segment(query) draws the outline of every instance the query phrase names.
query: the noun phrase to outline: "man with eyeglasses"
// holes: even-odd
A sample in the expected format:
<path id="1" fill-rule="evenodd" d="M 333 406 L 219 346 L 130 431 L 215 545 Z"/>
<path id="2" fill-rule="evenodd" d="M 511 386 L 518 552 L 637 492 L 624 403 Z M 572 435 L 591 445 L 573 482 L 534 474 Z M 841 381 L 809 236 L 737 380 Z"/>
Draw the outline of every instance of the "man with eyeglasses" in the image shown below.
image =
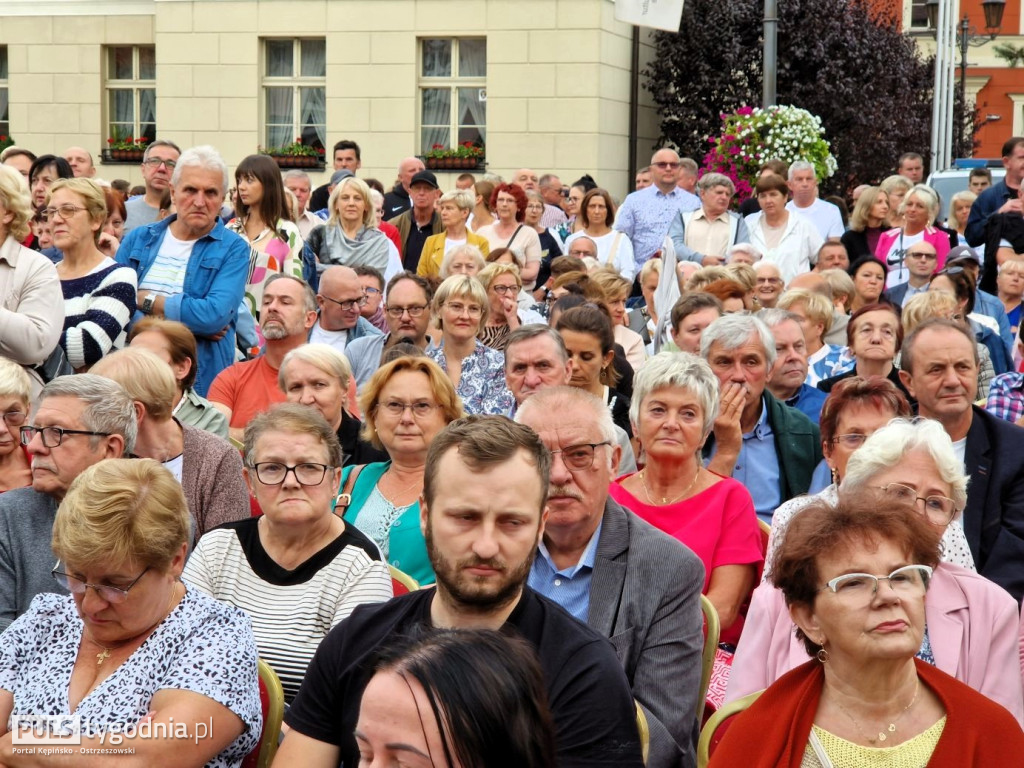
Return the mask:
<path id="1" fill-rule="evenodd" d="M 146 194 L 131 198 L 125 202 L 126 216 L 124 227 L 125 234 L 137 227 L 158 221 L 161 198 L 165 190 L 170 186 L 173 173 L 181 152 L 176 143 L 163 139 L 158 139 L 149 144 L 144 154 L 141 168 Z"/>
<path id="2" fill-rule="evenodd" d="M 1024 429 L 994 416 L 974 404 L 977 396 L 978 355 L 976 342 L 970 331 L 958 322 L 933 318 L 921 324 L 907 336 L 902 345 L 900 378 L 912 396 L 917 399 L 919 416 L 939 421 L 950 436 L 956 454 L 971 479 L 961 520 L 978 572 L 1008 591 L 1020 602 L 1024 592 Z"/>
<path id="3" fill-rule="evenodd" d="M 936 270 L 937 262 L 937 252 L 935 246 L 925 241 L 921 241 L 909 247 L 904 256 L 909 274 L 908 281 L 892 288 L 887 293 L 889 300 L 897 306 L 903 307 L 912 296 L 928 291 L 931 277 Z"/>
<path id="4" fill-rule="evenodd" d="M 132 267 L 136 272 L 138 284 L 136 320 L 147 314 L 182 322 L 196 336 L 198 367 L 195 390 L 204 397 L 216 375 L 233 363 L 235 358 L 235 328 L 249 272 L 250 247 L 247 241 L 224 226 L 218 215 L 228 186 L 227 168 L 219 153 L 211 146 L 192 147 L 177 157 L 176 148 L 154 142 L 148 161 L 155 161 L 171 154 L 178 158 L 171 176 L 171 194 L 176 210 L 175 214 L 155 223 L 137 227 L 125 237 L 115 257 L 117 262 Z"/>
<path id="5" fill-rule="evenodd" d="M 137 434 L 137 424 L 133 402 L 120 385 L 108 379 L 90 374 L 58 377 L 43 387 L 33 418 L 21 428 L 21 442 L 32 455 L 32 487 L 9 490 L 0 496 L 0 632 L 28 608 L 34 595 L 61 591 L 51 574 L 55 561 L 50 545 L 56 510 L 74 479 L 88 467 L 108 458 L 119 458 L 132 452 Z"/>
<path id="6" fill-rule="evenodd" d="M 681 211 L 695 211 L 701 207 L 701 200 L 696 195 L 677 186 L 680 170 L 680 157 L 673 149 L 663 148 L 655 153 L 650 164 L 653 185 L 629 194 L 616 213 L 614 228 L 626 234 L 634 244 L 635 274 L 639 275 L 643 263 L 660 251 L 672 220 Z"/>
<path id="7" fill-rule="evenodd" d="M 344 354 L 348 342 L 369 335 L 380 335 L 381 331 L 364 318 L 361 313 L 368 300 L 359 276 L 352 268 L 344 266 L 330 266 L 321 274 L 319 291 L 316 295 L 318 316 L 309 333 L 309 342 L 328 344 Z"/>
<path id="8" fill-rule="evenodd" d="M 361 392 L 363 387 L 380 365 L 382 356 L 397 343 L 410 343 L 425 351 L 434 347 L 427 334 L 431 316 L 430 308 L 433 292 L 428 281 L 412 272 L 404 271 L 394 276 L 388 284 L 385 293 L 385 310 L 388 327 L 387 334 L 367 335 L 352 341 L 346 346 L 345 353 L 351 365 L 357 390 Z"/>
<path id="9" fill-rule="evenodd" d="M 533 590 L 550 599 L 603 636 L 611 637 L 635 698 L 646 716 L 651 736 L 648 766 L 660 768 L 694 765 L 702 643 L 700 596 L 705 570 L 696 555 L 683 544 L 651 526 L 608 496 L 620 454 L 608 409 L 598 398 L 576 387 L 552 387 L 533 394 L 517 410 L 516 421 L 534 430 L 552 453 L 546 524 L 527 582 Z"/>
<path id="10" fill-rule="evenodd" d="M 354 268 L 364 292 L 366 303 L 361 309 L 361 316 L 383 333 L 387 333 L 388 329 L 383 301 L 383 293 L 385 285 L 384 276 L 375 268 L 365 265 L 358 265 Z"/>
<path id="11" fill-rule="evenodd" d="M 640 768 L 644 765 L 635 722 L 635 708 L 627 682 L 610 644 L 598 633 L 572 618 L 526 584 L 548 513 L 545 508 L 550 454 L 534 432 L 501 416 L 472 416 L 454 421 L 436 436 L 426 457 L 419 523 L 437 580 L 435 588 L 417 590 L 377 605 L 359 606 L 322 641 L 285 718 L 289 728 L 274 765 L 313 768 L 357 765 L 361 760 L 355 736 L 361 694 L 376 665 L 382 643 L 398 635 L 434 630 L 483 629 L 512 633 L 531 645 L 539 660 L 553 724 L 557 764 L 565 768 Z M 698 651 L 692 667 L 699 674 L 700 613 L 692 616 Z M 686 680 L 672 676 L 666 686 L 682 687 Z M 417 764 L 431 762 L 424 756 Z"/>
<path id="12" fill-rule="evenodd" d="M 261 308 L 260 325 L 265 341 L 262 354 L 252 360 L 235 363 L 220 373 L 211 385 L 208 398 L 213 405 L 227 417 L 229 424 L 229 437 L 240 442 L 244 439 L 244 428 L 253 417 L 268 410 L 273 404 L 285 401 L 285 396 L 278 385 L 280 364 L 288 352 L 306 343 L 311 328 L 316 321 L 316 298 L 311 288 L 301 279 L 285 274 L 277 273 L 268 278 L 264 286 Z M 358 304 L 353 311 L 358 318 Z"/>

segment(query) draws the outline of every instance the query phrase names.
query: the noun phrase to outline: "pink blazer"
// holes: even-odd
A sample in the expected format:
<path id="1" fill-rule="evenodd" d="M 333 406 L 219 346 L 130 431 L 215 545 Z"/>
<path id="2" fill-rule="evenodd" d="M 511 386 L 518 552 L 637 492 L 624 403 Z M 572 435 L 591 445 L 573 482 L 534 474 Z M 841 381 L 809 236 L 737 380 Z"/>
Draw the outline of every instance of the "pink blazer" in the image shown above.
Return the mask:
<path id="1" fill-rule="evenodd" d="M 1016 602 L 1006 591 L 984 577 L 955 565 L 942 563 L 936 568 L 926 596 L 925 606 L 929 637 L 937 668 L 963 682 L 1009 710 L 1019 722 L 1024 723 L 1024 689 L 1022 683 L 1021 631 Z M 809 658 L 803 643 L 795 637 L 795 629 L 781 592 L 770 583 L 763 583 L 754 591 L 741 638 L 734 657 L 725 698 L 728 702 L 765 688 L 791 669 L 807 662 Z"/>
<path id="2" fill-rule="evenodd" d="M 932 226 L 927 226 L 924 231 L 923 240 L 933 245 L 937 253 L 937 265 L 936 270 L 941 270 L 944 266 L 947 255 L 951 248 L 949 234 Z M 875 252 L 875 256 L 884 263 L 891 247 L 900 235 L 902 229 L 898 227 L 885 231 L 880 235 Z"/>

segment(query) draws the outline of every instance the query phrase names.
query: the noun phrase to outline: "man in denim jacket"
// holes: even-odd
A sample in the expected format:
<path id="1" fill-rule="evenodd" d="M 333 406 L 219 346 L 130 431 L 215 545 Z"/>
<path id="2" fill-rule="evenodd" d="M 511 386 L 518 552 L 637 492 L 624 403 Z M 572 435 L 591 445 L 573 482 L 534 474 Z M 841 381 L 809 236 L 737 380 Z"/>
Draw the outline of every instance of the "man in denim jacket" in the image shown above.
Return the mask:
<path id="1" fill-rule="evenodd" d="M 133 267 L 138 275 L 137 316 L 151 314 L 182 322 L 197 338 L 198 366 L 195 390 L 204 397 L 215 376 L 235 361 L 235 325 L 249 270 L 251 248 L 242 238 L 225 228 L 218 216 L 229 182 L 226 165 L 217 151 L 208 145 L 185 150 L 175 165 L 171 181 L 172 200 L 177 213 L 161 221 L 135 229 L 126 236 L 116 255 L 117 262 Z"/>

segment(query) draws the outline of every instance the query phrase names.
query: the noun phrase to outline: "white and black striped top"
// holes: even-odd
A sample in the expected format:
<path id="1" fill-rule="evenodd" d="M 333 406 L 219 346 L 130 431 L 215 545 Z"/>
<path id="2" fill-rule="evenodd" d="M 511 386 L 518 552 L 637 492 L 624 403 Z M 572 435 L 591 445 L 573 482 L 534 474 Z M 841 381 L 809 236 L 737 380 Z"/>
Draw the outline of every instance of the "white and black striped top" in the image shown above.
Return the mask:
<path id="1" fill-rule="evenodd" d="M 317 647 L 330 629 L 344 619 L 360 604 L 382 602 L 393 597 L 390 573 L 375 544 L 353 526 L 348 525 L 342 534 L 295 569 L 287 571 L 270 558 L 259 540 L 257 517 L 222 525 L 202 537 L 187 563 L 183 575 L 185 581 L 217 599 L 244 609 L 251 618 L 260 657 L 269 663 L 280 677 L 288 704 L 294 698 Z"/>

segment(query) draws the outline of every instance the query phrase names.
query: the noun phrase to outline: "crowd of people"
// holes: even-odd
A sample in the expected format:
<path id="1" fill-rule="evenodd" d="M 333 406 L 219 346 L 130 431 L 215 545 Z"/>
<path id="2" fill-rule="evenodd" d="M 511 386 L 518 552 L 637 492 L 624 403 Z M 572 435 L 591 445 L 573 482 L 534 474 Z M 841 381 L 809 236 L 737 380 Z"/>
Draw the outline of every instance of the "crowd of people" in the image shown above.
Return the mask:
<path id="1" fill-rule="evenodd" d="M 359 144 L 338 141 L 327 185 L 254 154 L 230 171 L 216 148 L 154 140 L 144 152 L 141 190 L 98 179 L 89 153 L 73 146 L 60 158 L 10 146 L 0 157 L 0 724 L 0 764 L 27 765 L 13 742 L 20 716 L 76 714 L 82 722 L 81 765 L 111 730 L 126 729 L 139 761 L 237 767 L 264 736 L 256 662 L 266 662 L 281 681 L 288 712 L 274 766 L 696 766 L 697 737 L 708 713 L 736 700 L 746 707 L 713 755 L 711 766 L 1008 765 L 1024 746 L 1024 374 L 1019 327 L 1024 296 L 1024 136 L 1005 143 L 1003 181 L 977 168 L 967 190 L 944 202 L 922 179 L 922 157 L 904 154 L 890 177 L 823 200 L 812 163 L 766 161 L 749 200 L 736 200 L 734 181 L 661 147 L 621 201 L 588 174 L 567 185 L 554 173 L 460 174 L 449 190 L 414 156 L 400 161 L 393 186 L 362 176 Z M 721 629 L 705 670 L 705 614 Z M 59 765 L 66 756 L 33 755 L 32 765 Z M 142 723 L 166 728 L 157 739 L 136 734 Z"/>

